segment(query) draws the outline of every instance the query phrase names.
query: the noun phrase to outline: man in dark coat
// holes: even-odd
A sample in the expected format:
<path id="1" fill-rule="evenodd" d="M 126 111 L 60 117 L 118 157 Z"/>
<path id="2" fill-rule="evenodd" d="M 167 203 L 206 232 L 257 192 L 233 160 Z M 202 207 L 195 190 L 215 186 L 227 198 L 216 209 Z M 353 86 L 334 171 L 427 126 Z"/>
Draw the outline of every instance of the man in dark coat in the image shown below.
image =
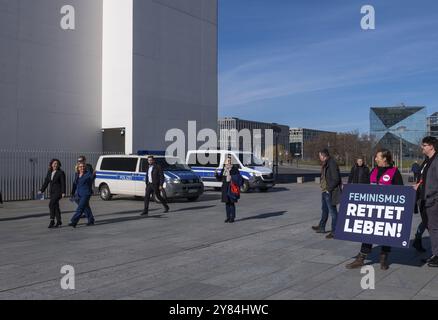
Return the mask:
<path id="1" fill-rule="evenodd" d="M 148 165 L 146 168 L 146 175 L 145 179 L 146 185 L 146 189 L 144 201 L 144 209 L 141 215 L 148 215 L 150 196 L 155 193 L 155 196 L 161 203 L 164 207 L 164 211 L 166 214 L 169 210 L 169 207 L 165 199 L 161 195 L 161 191 L 163 191 L 163 185 L 165 181 L 164 173 L 160 165 L 156 164 L 153 155 L 148 158 Z"/>
<path id="2" fill-rule="evenodd" d="M 423 229 L 426 226 L 429 232 L 432 250 L 432 256 L 426 261 L 429 267 L 438 267 L 438 164 L 437 151 L 438 143 L 436 138 L 432 137 L 425 137 L 422 142 L 421 146 L 423 153 L 427 158 L 424 166 L 422 170 L 421 179 L 414 187 L 418 191 L 420 200 L 422 203 L 420 212 L 426 216 L 422 218 Z"/>
<path id="3" fill-rule="evenodd" d="M 352 168 L 349 176 L 348 183 L 351 184 L 369 184 L 370 175 L 370 171 L 368 167 L 364 164 L 364 159 L 362 158 L 358 158 L 355 165 Z"/>
<path id="4" fill-rule="evenodd" d="M 312 226 L 312 229 L 319 233 L 326 233 L 325 228 L 330 213 L 332 218 L 331 231 L 326 237 L 328 239 L 332 239 L 336 228 L 337 216 L 338 215 L 337 206 L 340 202 L 340 198 L 342 189 L 342 182 L 339 168 L 335 160 L 330 155 L 328 150 L 325 149 L 319 152 L 319 158 L 322 163 L 321 174 L 322 207 L 322 215 L 321 220 L 318 226 Z"/>

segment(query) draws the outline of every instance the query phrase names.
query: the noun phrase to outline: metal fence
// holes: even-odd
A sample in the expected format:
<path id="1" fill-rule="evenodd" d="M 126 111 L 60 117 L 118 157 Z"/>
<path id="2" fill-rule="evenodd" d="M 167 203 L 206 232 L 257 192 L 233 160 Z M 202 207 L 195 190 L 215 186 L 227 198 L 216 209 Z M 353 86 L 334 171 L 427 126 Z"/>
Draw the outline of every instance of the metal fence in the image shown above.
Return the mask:
<path id="1" fill-rule="evenodd" d="M 0 192 L 2 193 L 4 201 L 9 201 L 30 200 L 35 199 L 37 192 L 41 188 L 47 173 L 50 161 L 54 158 L 59 159 L 62 164 L 62 168 L 66 174 L 67 195 L 70 194 L 74 178 L 74 170 L 78 157 L 82 155 L 87 158 L 87 163 L 91 164 L 95 167 L 99 157 L 104 154 L 96 152 L 78 153 L 74 152 L 37 150 L 33 151 L 25 150 L 0 150 Z"/>

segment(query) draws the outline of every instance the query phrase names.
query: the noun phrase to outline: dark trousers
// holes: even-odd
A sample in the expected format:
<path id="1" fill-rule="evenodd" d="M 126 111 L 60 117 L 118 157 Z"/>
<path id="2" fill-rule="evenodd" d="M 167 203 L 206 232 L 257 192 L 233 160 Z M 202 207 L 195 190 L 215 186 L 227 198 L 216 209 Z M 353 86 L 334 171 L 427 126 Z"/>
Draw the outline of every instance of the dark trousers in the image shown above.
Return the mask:
<path id="1" fill-rule="evenodd" d="M 167 209 L 168 209 L 167 201 L 161 196 L 161 193 L 159 189 L 159 186 L 153 186 L 152 184 L 148 184 L 146 188 L 144 202 L 144 212 L 147 213 L 149 209 L 150 196 L 153 194 L 155 194 L 156 198 L 159 200 L 166 210 Z"/>
<path id="2" fill-rule="evenodd" d="M 2 194 L 0 191 L 0 204 L 3 204 Z"/>
<path id="3" fill-rule="evenodd" d="M 432 254 L 436 256 L 438 256 L 438 203 L 435 203 L 432 207 L 426 208 L 427 217 L 428 219 L 427 226 L 430 236 L 431 243 L 432 249 Z"/>
<path id="4" fill-rule="evenodd" d="M 73 217 L 72 216 L 71 222 L 77 224 L 83 214 L 85 214 L 86 218 L 88 219 L 88 223 L 94 223 L 95 220 L 90 206 L 89 203 L 91 196 L 82 196 L 84 197 L 80 197 L 75 201 L 78 205 L 76 212 Z"/>
<path id="5" fill-rule="evenodd" d="M 234 220 L 236 217 L 236 208 L 235 203 L 229 202 L 227 203 L 226 204 L 226 211 L 227 219 L 232 220 Z"/>
<path id="6" fill-rule="evenodd" d="M 58 222 L 61 222 L 61 212 L 59 204 L 59 202 L 62 198 L 62 195 L 52 194 L 54 195 L 51 195 L 49 204 L 50 214 L 50 218 L 51 220 L 55 220 L 55 217 Z"/>
<path id="7" fill-rule="evenodd" d="M 328 220 L 329 214 L 330 214 L 332 218 L 331 225 L 331 231 L 335 233 L 338 212 L 337 211 L 337 207 L 332 205 L 331 200 L 331 196 L 330 194 L 325 192 L 326 193 L 322 193 L 322 200 L 321 198 L 322 206 L 322 214 L 320 224 L 319 223 L 320 230 L 325 231 L 326 224 Z"/>
<path id="8" fill-rule="evenodd" d="M 361 253 L 366 254 L 370 254 L 372 250 L 373 245 L 371 244 L 367 244 L 363 243 L 361 247 Z M 382 246 L 381 251 L 383 253 L 390 253 L 391 251 L 391 247 L 387 246 Z"/>
<path id="9" fill-rule="evenodd" d="M 421 201 L 419 205 L 419 209 L 421 217 L 421 221 L 417 229 L 415 237 L 421 239 L 426 229 L 427 229 L 428 221 L 427 215 L 424 203 L 424 201 Z"/>

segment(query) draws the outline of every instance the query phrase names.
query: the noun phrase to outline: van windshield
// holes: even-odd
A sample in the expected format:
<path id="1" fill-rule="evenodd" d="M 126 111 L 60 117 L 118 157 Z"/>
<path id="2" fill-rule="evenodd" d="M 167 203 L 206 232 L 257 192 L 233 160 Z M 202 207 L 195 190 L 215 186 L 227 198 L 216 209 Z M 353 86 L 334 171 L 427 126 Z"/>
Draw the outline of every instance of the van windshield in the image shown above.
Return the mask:
<path id="1" fill-rule="evenodd" d="M 249 153 L 240 153 L 238 154 L 240 162 L 245 166 L 248 167 L 260 166 L 263 166 L 263 160 L 262 160 L 253 154 Z"/>
<path id="2" fill-rule="evenodd" d="M 164 171 L 191 171 L 190 167 L 185 164 L 181 163 L 182 162 L 177 160 L 179 159 L 172 158 L 172 162 L 176 162 L 173 164 L 169 164 L 166 159 L 167 158 L 155 158 L 155 162 L 161 166 Z"/>

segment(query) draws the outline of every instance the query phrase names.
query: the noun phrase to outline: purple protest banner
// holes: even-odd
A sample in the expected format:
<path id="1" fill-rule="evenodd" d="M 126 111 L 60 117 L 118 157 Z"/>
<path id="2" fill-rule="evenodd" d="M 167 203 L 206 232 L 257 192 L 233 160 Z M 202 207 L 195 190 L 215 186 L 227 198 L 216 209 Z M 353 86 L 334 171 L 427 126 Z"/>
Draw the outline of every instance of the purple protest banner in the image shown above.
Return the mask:
<path id="1" fill-rule="evenodd" d="M 415 196 L 415 190 L 409 186 L 392 186 L 349 184 L 344 187 L 338 217 L 335 235 L 335 239 L 364 243 L 404 248 L 409 248 L 412 220 L 414 210 Z"/>

